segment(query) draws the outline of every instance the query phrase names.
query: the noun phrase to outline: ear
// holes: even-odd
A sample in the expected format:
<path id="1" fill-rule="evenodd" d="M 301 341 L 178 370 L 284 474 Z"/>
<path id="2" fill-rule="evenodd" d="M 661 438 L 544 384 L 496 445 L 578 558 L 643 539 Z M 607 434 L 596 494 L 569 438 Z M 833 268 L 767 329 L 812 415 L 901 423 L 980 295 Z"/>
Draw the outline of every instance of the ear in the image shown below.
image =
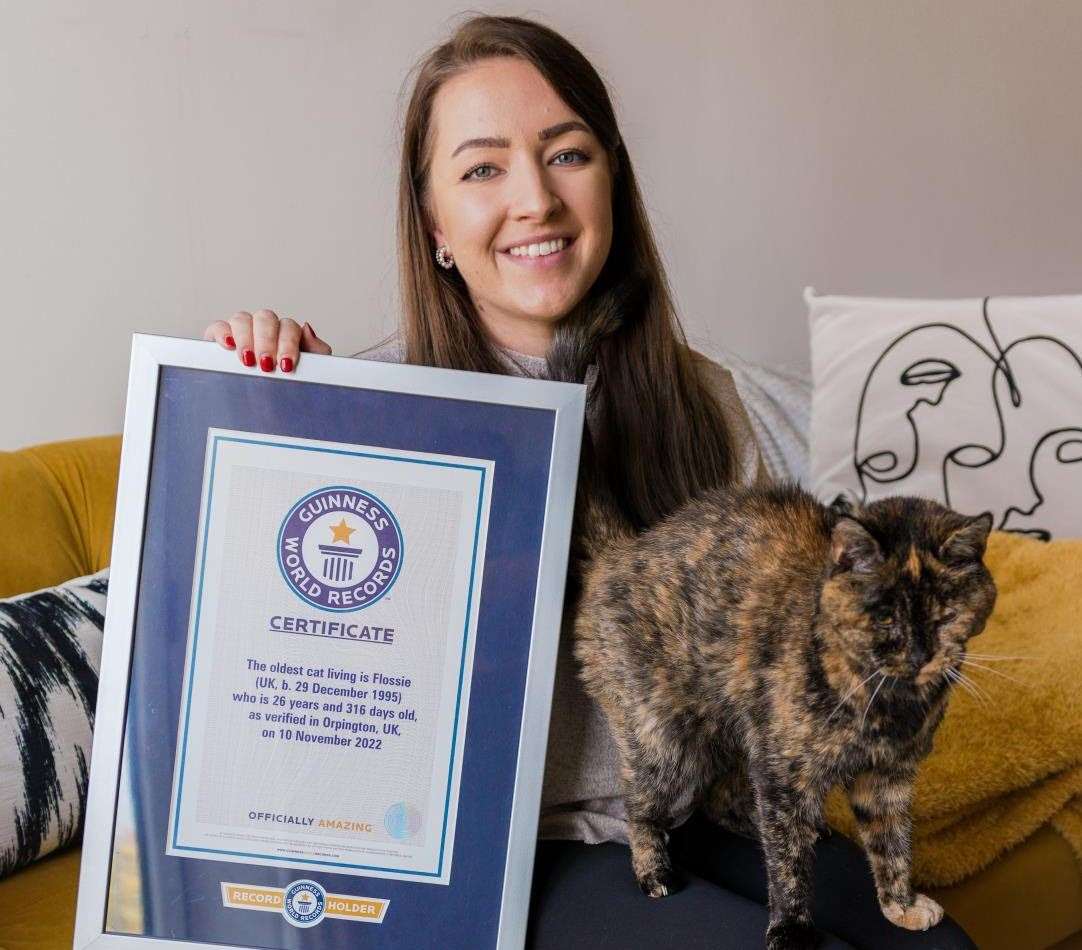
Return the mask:
<path id="1" fill-rule="evenodd" d="M 941 546 L 939 554 L 941 560 L 952 562 L 970 562 L 979 561 L 984 555 L 988 537 L 993 525 L 992 513 L 986 512 L 978 516 L 967 519 L 948 536 Z"/>
<path id="2" fill-rule="evenodd" d="M 851 570 L 857 573 L 869 573 L 875 570 L 883 561 L 882 553 L 877 542 L 862 524 L 850 517 L 844 516 L 837 521 L 832 531 L 831 554 L 836 573 Z"/>
<path id="3" fill-rule="evenodd" d="M 847 493 L 843 491 L 838 494 L 830 504 L 829 508 L 837 514 L 855 517 L 857 513 L 858 507 L 853 500 Z"/>

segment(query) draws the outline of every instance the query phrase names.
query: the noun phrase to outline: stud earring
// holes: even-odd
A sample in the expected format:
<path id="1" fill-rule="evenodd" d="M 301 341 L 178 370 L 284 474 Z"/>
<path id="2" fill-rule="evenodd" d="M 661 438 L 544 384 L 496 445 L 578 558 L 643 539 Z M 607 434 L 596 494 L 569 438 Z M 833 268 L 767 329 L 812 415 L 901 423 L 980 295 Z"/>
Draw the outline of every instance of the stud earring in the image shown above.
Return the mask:
<path id="1" fill-rule="evenodd" d="M 443 245 L 437 248 L 435 256 L 439 265 L 446 269 L 449 269 L 454 266 L 454 259 L 450 254 L 448 245 Z"/>

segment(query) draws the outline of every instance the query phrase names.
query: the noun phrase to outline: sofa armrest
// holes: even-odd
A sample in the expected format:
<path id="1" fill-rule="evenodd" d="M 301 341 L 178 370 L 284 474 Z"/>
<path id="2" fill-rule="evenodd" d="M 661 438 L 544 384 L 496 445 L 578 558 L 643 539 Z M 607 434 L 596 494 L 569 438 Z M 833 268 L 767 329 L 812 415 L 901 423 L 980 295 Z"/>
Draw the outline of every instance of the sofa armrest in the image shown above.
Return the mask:
<path id="1" fill-rule="evenodd" d="M 0 454 L 0 501 L 5 528 L 0 534 L 0 596 L 10 596 L 51 586 L 72 578 L 93 573 L 107 566 L 110 560 L 121 438 L 117 435 L 49 443 Z"/>

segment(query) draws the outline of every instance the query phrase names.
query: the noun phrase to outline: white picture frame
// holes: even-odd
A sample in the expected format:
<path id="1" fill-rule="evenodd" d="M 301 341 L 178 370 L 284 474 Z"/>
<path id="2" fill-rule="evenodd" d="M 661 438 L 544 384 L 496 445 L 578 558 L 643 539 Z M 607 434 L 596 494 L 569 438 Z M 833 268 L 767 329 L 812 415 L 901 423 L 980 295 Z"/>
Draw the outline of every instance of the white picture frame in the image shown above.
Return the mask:
<path id="1" fill-rule="evenodd" d="M 144 560 L 144 547 L 154 530 L 151 496 L 156 452 L 163 467 L 170 453 L 165 418 L 177 433 L 189 426 L 197 436 L 210 391 L 231 392 L 243 425 L 244 405 L 264 415 L 277 400 L 330 399 L 331 386 L 338 399 L 393 406 L 419 400 L 439 411 L 422 413 L 427 420 L 456 417 L 478 440 L 490 437 L 481 419 L 498 412 L 551 426 L 551 444 L 542 447 L 530 426 L 513 426 L 499 438 L 522 457 L 543 451 L 546 469 L 544 483 L 531 497 L 541 521 L 519 715 L 505 724 L 508 737 L 516 740 L 505 833 L 497 904 L 489 908 L 487 929 L 468 947 L 520 948 L 524 941 L 584 413 L 585 387 L 574 384 L 309 354 L 299 360 L 295 373 L 270 375 L 242 366 L 234 354 L 207 342 L 137 334 L 133 335 L 100 680 L 74 939 L 74 950 L 157 947 L 182 948 L 269 945 L 264 934 L 257 943 L 208 941 L 198 935 L 154 933 L 145 907 L 142 933 L 122 933 L 110 928 L 108 900 L 118 814 L 125 728 L 133 708 L 129 703 L 136 637 L 141 585 L 163 580 Z M 413 887 L 426 906 L 436 900 L 432 886 L 409 881 L 383 880 L 379 886 L 399 887 L 373 928 L 365 926 L 366 946 L 379 946 L 378 928 L 401 928 L 410 915 L 402 912 Z M 240 911 L 228 903 L 223 891 L 220 919 L 243 920 L 240 930 L 270 926 L 271 914 Z M 281 946 L 303 946 L 306 925 L 290 923 L 283 912 Z M 191 459 L 176 436 L 179 463 L 168 465 L 170 478 L 193 478 L 178 472 L 206 461 Z M 186 387 L 199 396 L 183 409 L 164 403 Z M 140 874 L 167 861 L 198 860 L 166 855 L 149 862 L 143 854 Z M 494 484 L 504 489 L 515 482 L 496 460 Z M 381 879 L 360 874 L 365 897 Z M 472 840 L 474 829 L 460 829 L 454 848 Z M 191 579 L 181 570 L 167 582 L 184 587 Z M 449 880 L 437 893 L 454 894 L 454 862 Z M 501 584 L 481 589 L 480 599 L 498 595 Z M 446 935 L 432 934 L 433 946 L 449 947 Z M 141 832 L 145 851 L 154 849 L 153 836 Z M 490 492 L 491 513 L 506 502 Z M 499 556 L 490 536 L 486 559 Z M 319 875 L 297 869 L 292 876 L 305 879 Z M 142 880 L 143 902 L 154 881 Z M 240 392 L 257 393 L 257 398 L 236 400 Z M 463 916 L 486 917 L 471 906 Z M 315 923 L 335 927 L 329 914 Z M 470 703 L 480 702 L 477 682 Z M 207 910 L 213 931 L 214 910 Z"/>

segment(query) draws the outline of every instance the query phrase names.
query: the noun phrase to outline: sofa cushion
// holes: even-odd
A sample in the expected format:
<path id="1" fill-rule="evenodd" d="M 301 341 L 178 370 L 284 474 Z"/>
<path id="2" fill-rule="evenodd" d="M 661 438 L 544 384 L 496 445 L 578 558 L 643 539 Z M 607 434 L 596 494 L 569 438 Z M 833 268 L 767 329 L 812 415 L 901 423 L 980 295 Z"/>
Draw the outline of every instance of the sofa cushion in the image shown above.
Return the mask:
<path id="1" fill-rule="evenodd" d="M 9 452 L 0 452 L 0 497 L 3 501 L 3 529 L 0 533 L 0 597 L 36 590 L 101 570 L 109 564 L 121 441 L 119 434 L 44 444 Z"/>
<path id="2" fill-rule="evenodd" d="M 1073 937 L 1082 942 L 1082 870 L 1074 851 L 1064 838 L 1049 826 L 1046 826 L 975 875 L 952 887 L 927 889 L 926 893 L 942 905 L 982 950 L 1023 950 L 1027 948 L 1047 948 Z"/>
<path id="3" fill-rule="evenodd" d="M 5 950 L 71 950 L 73 945 L 77 887 L 81 860 L 80 848 L 70 848 L 55 853 L 0 881 L 0 906 L 5 910 L 0 916 L 0 949 Z"/>
<path id="4" fill-rule="evenodd" d="M 924 495 L 965 513 L 992 512 L 996 528 L 1043 537 L 1082 537 L 1082 509 L 1076 488 L 1082 471 L 1082 295 L 931 300 L 820 296 L 806 290 L 811 326 L 813 390 L 811 460 L 813 492 L 828 500 L 845 491 L 863 501 L 896 494 Z"/>
<path id="5" fill-rule="evenodd" d="M 808 435 L 811 405 L 811 377 L 800 369 L 751 362 L 730 351 L 721 351 L 717 360 L 731 372 L 736 387 L 747 412 L 766 467 L 774 481 L 792 480 L 808 488 Z"/>
<path id="6" fill-rule="evenodd" d="M 72 841 L 81 833 L 87 791 L 108 576 L 108 569 L 49 588 L 0 601 L 0 877 Z"/>

